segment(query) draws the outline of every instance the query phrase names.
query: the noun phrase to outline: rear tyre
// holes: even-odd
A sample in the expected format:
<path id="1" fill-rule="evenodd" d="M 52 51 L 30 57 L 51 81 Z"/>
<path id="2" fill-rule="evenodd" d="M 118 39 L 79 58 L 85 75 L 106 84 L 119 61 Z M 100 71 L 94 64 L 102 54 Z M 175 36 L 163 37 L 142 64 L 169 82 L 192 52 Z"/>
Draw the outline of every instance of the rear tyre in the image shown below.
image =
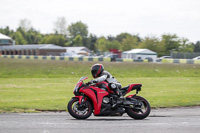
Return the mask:
<path id="1" fill-rule="evenodd" d="M 134 109 L 130 108 L 126 108 L 126 111 L 129 116 L 135 119 L 143 119 L 147 117 L 150 113 L 151 107 L 150 109 L 150 105 L 146 99 L 142 97 L 138 96 L 133 96 L 132 98 L 139 100 L 142 104 L 142 107 L 137 107 L 137 105 Z"/>
<path id="2" fill-rule="evenodd" d="M 86 119 L 91 116 L 92 112 L 92 107 L 91 103 L 87 100 L 82 104 L 82 107 L 79 103 L 79 99 L 77 98 L 73 98 L 69 101 L 68 106 L 68 111 L 71 116 L 77 119 Z"/>

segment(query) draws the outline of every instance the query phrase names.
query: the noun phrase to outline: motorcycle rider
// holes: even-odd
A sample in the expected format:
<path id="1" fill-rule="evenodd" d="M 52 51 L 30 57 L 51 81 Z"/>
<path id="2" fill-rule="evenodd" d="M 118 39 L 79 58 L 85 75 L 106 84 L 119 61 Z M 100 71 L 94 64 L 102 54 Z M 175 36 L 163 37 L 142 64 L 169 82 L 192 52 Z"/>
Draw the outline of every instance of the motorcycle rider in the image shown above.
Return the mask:
<path id="1" fill-rule="evenodd" d="M 96 83 L 103 82 L 101 81 L 105 81 L 110 84 L 108 84 L 109 88 L 111 88 L 118 96 L 121 101 L 124 99 L 124 95 L 123 97 L 121 90 L 120 92 L 121 85 L 109 72 L 104 70 L 104 68 L 102 64 L 95 64 L 91 67 L 91 71 L 93 78 L 96 78 L 91 81 L 91 82 Z"/>

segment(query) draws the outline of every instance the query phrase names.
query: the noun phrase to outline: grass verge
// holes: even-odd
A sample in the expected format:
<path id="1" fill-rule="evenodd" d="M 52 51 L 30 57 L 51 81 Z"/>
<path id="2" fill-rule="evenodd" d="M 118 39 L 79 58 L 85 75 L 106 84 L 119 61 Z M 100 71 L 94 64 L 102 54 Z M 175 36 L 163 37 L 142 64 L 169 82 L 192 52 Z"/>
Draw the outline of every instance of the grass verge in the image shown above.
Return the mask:
<path id="1" fill-rule="evenodd" d="M 0 59 L 0 112 L 37 112 L 41 110 L 65 110 L 68 102 L 73 95 L 73 88 L 81 76 L 86 76 L 90 75 L 90 68 L 94 62 L 74 62 L 52 61 L 47 61 L 7 59 Z M 142 91 L 138 95 L 145 97 L 150 103 L 152 107 L 163 107 L 186 106 L 200 105 L 200 79 L 199 75 L 200 67 L 199 65 L 164 64 L 125 63 L 104 63 L 105 68 L 111 73 L 125 86 L 132 83 L 143 83 Z M 88 82 L 92 78 L 89 76 Z M 129 94 L 133 94 L 136 92 L 132 92 Z"/>

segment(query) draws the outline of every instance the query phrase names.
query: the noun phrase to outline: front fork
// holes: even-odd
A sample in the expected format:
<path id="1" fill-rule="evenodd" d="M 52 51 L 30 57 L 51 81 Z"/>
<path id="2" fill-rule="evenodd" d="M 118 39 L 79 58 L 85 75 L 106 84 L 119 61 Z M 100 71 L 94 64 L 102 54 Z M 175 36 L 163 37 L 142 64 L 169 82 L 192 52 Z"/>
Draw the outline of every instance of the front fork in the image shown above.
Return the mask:
<path id="1" fill-rule="evenodd" d="M 86 100 L 86 97 L 81 95 L 82 96 L 74 96 L 79 99 L 79 104 L 81 107 Z"/>

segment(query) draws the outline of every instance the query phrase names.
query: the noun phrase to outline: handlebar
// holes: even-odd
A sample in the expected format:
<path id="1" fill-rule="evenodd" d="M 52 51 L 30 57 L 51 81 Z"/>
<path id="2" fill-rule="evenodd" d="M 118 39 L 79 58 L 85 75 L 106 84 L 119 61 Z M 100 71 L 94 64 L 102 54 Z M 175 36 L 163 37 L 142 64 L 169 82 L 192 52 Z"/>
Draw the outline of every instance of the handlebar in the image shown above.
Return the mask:
<path id="1" fill-rule="evenodd" d="M 92 80 L 88 82 L 87 81 L 86 85 L 89 85 L 93 83 Z"/>
<path id="2" fill-rule="evenodd" d="M 87 83 L 86 84 L 86 85 L 95 84 L 97 84 L 92 81 L 94 80 L 92 80 Z"/>
<path id="3" fill-rule="evenodd" d="M 86 85 L 90 85 L 91 83 L 92 82 L 88 82 L 87 84 L 86 82 Z"/>

